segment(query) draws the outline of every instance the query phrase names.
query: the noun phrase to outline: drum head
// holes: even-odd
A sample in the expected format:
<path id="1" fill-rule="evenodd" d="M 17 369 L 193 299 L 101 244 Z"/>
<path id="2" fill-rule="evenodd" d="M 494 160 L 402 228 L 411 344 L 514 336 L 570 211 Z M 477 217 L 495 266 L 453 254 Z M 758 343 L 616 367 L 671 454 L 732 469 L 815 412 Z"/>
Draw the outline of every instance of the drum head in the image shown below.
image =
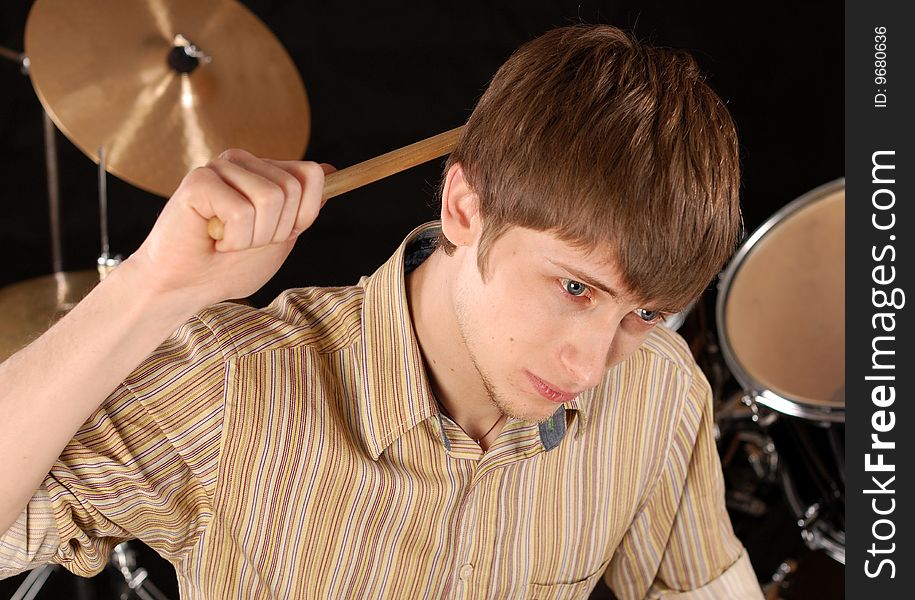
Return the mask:
<path id="1" fill-rule="evenodd" d="M 738 251 L 723 278 L 717 313 L 719 335 L 729 366 L 746 390 L 758 395 L 757 401 L 787 414 L 821 420 L 844 420 L 844 340 L 845 292 L 844 269 L 844 179 L 815 190 L 784 207 L 751 235 Z"/>

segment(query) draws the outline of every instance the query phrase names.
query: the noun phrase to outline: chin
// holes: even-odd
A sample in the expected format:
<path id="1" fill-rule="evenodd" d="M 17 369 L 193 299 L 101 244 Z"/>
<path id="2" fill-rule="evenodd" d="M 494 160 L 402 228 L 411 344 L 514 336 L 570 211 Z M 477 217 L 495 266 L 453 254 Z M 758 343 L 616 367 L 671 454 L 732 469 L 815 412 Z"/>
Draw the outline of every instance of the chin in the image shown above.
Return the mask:
<path id="1" fill-rule="evenodd" d="M 550 419 L 562 404 L 554 403 L 537 396 L 521 404 L 517 403 L 498 403 L 502 412 L 513 418 L 528 422 L 542 423 Z"/>

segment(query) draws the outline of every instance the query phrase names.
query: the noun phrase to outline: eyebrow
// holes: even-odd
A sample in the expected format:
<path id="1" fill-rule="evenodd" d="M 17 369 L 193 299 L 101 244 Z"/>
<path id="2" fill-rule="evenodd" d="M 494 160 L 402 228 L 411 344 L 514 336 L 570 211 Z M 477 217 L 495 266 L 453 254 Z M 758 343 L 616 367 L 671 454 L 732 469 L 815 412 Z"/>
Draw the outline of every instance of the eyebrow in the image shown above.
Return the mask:
<path id="1" fill-rule="evenodd" d="M 581 272 L 572 267 L 556 261 L 547 257 L 548 261 L 554 265 L 563 269 L 580 281 L 603 291 L 611 296 L 615 300 L 619 300 L 622 296 L 619 292 L 615 291 L 610 285 L 602 282 L 598 279 Z"/>

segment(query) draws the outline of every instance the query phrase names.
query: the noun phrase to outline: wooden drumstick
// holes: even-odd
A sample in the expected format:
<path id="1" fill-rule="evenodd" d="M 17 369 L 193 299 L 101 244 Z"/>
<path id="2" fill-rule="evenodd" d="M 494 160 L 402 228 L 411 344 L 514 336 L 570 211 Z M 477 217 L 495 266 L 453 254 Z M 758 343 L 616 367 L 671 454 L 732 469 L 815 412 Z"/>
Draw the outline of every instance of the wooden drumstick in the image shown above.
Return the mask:
<path id="1" fill-rule="evenodd" d="M 334 197 L 449 153 L 455 146 L 463 130 L 461 126 L 346 168 L 325 176 L 324 201 Z M 208 222 L 207 230 L 210 237 L 217 241 L 223 239 L 224 223 L 217 217 L 211 217 Z"/>

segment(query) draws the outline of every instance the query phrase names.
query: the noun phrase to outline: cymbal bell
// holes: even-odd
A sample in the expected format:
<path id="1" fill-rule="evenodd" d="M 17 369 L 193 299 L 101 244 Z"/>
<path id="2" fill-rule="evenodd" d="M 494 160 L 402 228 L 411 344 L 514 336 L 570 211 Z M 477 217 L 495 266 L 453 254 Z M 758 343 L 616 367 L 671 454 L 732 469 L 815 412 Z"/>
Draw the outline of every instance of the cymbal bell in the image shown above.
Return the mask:
<path id="1" fill-rule="evenodd" d="M 60 272 L 17 283 L 0 289 L 0 363 L 43 333 L 72 308 L 100 281 L 97 269 L 72 272 Z"/>
<path id="2" fill-rule="evenodd" d="M 278 40 L 256 16 L 235 0 L 147 0 L 143 2 L 102 0 L 36 0 L 28 16 L 25 33 L 25 51 L 29 58 L 32 83 L 43 106 L 60 130 L 93 161 L 99 162 L 99 147 L 104 147 L 107 170 L 137 187 L 162 196 L 171 196 L 185 174 L 230 147 L 242 147 L 257 155 L 278 159 L 300 159 L 304 153 L 311 124 L 307 96 L 296 67 Z"/>

